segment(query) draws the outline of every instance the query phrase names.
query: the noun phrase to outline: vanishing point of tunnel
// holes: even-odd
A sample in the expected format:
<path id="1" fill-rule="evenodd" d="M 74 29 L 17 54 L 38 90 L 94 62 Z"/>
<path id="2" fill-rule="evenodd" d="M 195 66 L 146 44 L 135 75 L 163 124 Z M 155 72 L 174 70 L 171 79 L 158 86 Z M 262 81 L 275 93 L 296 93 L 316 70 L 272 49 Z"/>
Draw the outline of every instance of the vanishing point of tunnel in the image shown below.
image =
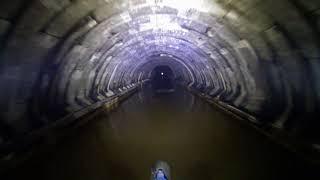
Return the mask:
<path id="1" fill-rule="evenodd" d="M 320 0 L 1 0 L 0 5 L 0 179 L 9 180 L 23 179 L 60 180 L 151 180 L 249 180 L 320 179 Z"/>

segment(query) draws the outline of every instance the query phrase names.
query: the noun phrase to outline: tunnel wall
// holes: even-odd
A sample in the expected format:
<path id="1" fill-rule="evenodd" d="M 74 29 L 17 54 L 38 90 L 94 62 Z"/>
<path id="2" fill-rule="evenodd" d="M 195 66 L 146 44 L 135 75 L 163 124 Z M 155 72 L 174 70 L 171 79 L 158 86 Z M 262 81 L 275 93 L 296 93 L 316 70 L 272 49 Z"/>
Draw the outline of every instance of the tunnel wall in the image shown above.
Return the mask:
<path id="1" fill-rule="evenodd" d="M 143 0 L 118 1 L 108 0 L 35 0 L 31 1 L 21 0 L 3 1 L 0 10 L 0 32 L 1 62 L 0 81 L 2 89 L 0 97 L 1 111 L 1 141 L 46 125 L 67 114 L 119 93 L 149 78 L 151 68 L 160 65 L 169 65 L 181 77 L 180 81 L 186 86 L 254 115 L 263 123 L 277 127 L 298 136 L 304 136 L 318 141 L 318 133 L 319 123 L 316 117 L 319 104 L 319 49 L 320 45 L 319 30 L 319 9 L 320 3 L 316 0 L 279 0 L 275 2 L 271 0 L 197 1 L 201 6 L 186 7 L 190 1 L 180 4 L 175 4 L 168 0 L 153 1 Z M 156 61 L 160 58 L 167 60 Z"/>

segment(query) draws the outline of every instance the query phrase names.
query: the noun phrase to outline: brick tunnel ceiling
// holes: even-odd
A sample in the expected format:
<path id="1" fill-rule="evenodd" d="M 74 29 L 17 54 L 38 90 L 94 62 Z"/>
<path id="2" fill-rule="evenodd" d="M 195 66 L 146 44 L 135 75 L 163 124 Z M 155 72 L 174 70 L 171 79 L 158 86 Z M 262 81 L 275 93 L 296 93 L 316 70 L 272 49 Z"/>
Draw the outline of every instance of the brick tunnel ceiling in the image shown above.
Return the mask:
<path id="1" fill-rule="evenodd" d="M 257 67 L 257 57 L 253 49 L 248 42 L 231 30 L 218 16 L 223 11 L 218 4 L 204 1 L 180 1 L 171 0 L 159 2 L 150 1 L 145 3 L 134 1 L 111 3 L 104 8 L 97 11 L 92 18 L 87 19 L 86 28 L 91 29 L 69 50 L 68 55 L 60 59 L 69 62 L 61 68 L 59 80 L 63 81 L 60 85 L 59 94 L 65 94 L 65 85 L 69 85 L 67 95 L 68 103 L 76 106 L 77 102 L 74 97 L 82 88 L 85 92 L 88 83 L 77 83 L 81 78 L 87 81 L 96 76 L 92 74 L 99 74 L 101 78 L 96 78 L 93 87 L 105 96 L 111 96 L 118 90 L 137 81 L 149 78 L 150 72 L 156 66 L 165 64 L 175 70 L 177 76 L 181 77 L 187 86 L 201 86 L 206 88 L 210 87 L 210 94 L 223 91 L 229 91 L 228 97 L 238 105 L 244 102 L 246 97 L 250 97 L 258 92 L 253 74 Z M 237 18 L 232 12 L 229 18 Z M 67 81 L 62 77 L 70 77 Z M 62 96 L 61 102 L 66 99 Z M 241 90 L 237 93 L 237 88 Z"/>
<path id="2" fill-rule="evenodd" d="M 282 126 L 291 113 L 314 107 L 319 98 L 319 80 L 316 80 L 319 54 L 319 29 L 315 21 L 311 21 L 308 17 L 318 17 L 319 1 L 314 1 L 282 0 L 277 1 L 251 0 L 131 0 L 78 0 L 74 1 L 64 0 L 41 0 L 23 4 L 21 0 L 16 0 L 1 13 L 1 28 L 6 27 L 7 43 L 5 47 L 3 67 L 8 70 L 7 74 L 18 74 L 25 79 L 18 83 L 26 95 L 22 95 L 25 100 L 36 95 L 36 101 L 56 107 L 61 107 L 71 112 L 116 94 L 136 85 L 143 80 L 148 79 L 153 69 L 158 66 L 169 66 L 184 85 L 195 89 L 256 115 L 263 115 L 263 109 L 274 108 L 272 115 L 280 120 L 278 125 Z M 8 9 L 19 3 L 23 5 L 27 4 L 18 15 L 12 16 Z M 18 103 L 13 99 L 22 97 L 18 93 L 7 96 L 13 104 Z M 25 62 L 15 55 L 17 49 L 26 60 Z M 14 117 L 6 117 L 6 119 L 18 119 L 19 114 Z M 20 62 L 18 70 L 13 67 Z M 20 99 L 20 108 L 24 104 Z"/>

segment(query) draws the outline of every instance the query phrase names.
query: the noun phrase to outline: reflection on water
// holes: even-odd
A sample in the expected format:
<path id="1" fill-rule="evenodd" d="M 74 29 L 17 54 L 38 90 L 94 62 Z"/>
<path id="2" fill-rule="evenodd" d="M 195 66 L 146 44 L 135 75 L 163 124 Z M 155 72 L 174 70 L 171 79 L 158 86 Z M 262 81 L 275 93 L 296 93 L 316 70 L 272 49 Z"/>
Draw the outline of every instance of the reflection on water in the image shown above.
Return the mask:
<path id="1" fill-rule="evenodd" d="M 147 86 L 142 92 L 138 93 L 124 103 L 109 117 L 103 112 L 96 116 L 95 120 L 73 133 L 49 153 L 38 155 L 21 167 L 15 170 L 15 175 L 20 178 L 72 180 L 74 179 L 99 180 L 105 179 L 122 180 L 128 179 L 149 180 L 151 166 L 158 160 L 163 160 L 170 163 L 173 180 L 196 180 L 200 179 L 235 180 L 287 179 L 291 177 L 305 177 L 309 175 L 308 179 L 313 179 L 311 175 L 312 169 L 286 150 L 270 141 L 255 130 L 243 123 L 233 119 L 219 111 L 215 110 L 201 100 L 182 90 L 178 90 L 171 94 L 153 94 Z M 13 179 L 18 177 L 9 177 Z"/>

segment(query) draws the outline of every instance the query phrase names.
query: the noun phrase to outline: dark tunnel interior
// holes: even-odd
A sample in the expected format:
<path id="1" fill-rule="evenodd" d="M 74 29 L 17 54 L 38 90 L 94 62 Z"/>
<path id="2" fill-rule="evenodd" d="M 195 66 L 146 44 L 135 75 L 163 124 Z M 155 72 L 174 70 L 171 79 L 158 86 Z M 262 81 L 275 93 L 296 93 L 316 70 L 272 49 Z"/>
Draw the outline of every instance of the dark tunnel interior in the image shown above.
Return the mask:
<path id="1" fill-rule="evenodd" d="M 33 179 L 149 179 L 156 180 L 154 173 L 165 173 L 166 180 L 183 179 L 289 179 L 320 179 L 320 0 L 1 0 L 0 5 L 0 179 L 19 179 L 27 177 Z M 162 168 L 157 168 L 156 161 Z"/>
<path id="2" fill-rule="evenodd" d="M 175 76 L 169 66 L 158 66 L 154 68 L 154 69 L 151 73 L 151 78 L 150 80 L 153 87 L 154 91 L 163 92 L 170 92 L 170 90 L 173 90 L 175 86 L 174 82 L 175 78 Z"/>

